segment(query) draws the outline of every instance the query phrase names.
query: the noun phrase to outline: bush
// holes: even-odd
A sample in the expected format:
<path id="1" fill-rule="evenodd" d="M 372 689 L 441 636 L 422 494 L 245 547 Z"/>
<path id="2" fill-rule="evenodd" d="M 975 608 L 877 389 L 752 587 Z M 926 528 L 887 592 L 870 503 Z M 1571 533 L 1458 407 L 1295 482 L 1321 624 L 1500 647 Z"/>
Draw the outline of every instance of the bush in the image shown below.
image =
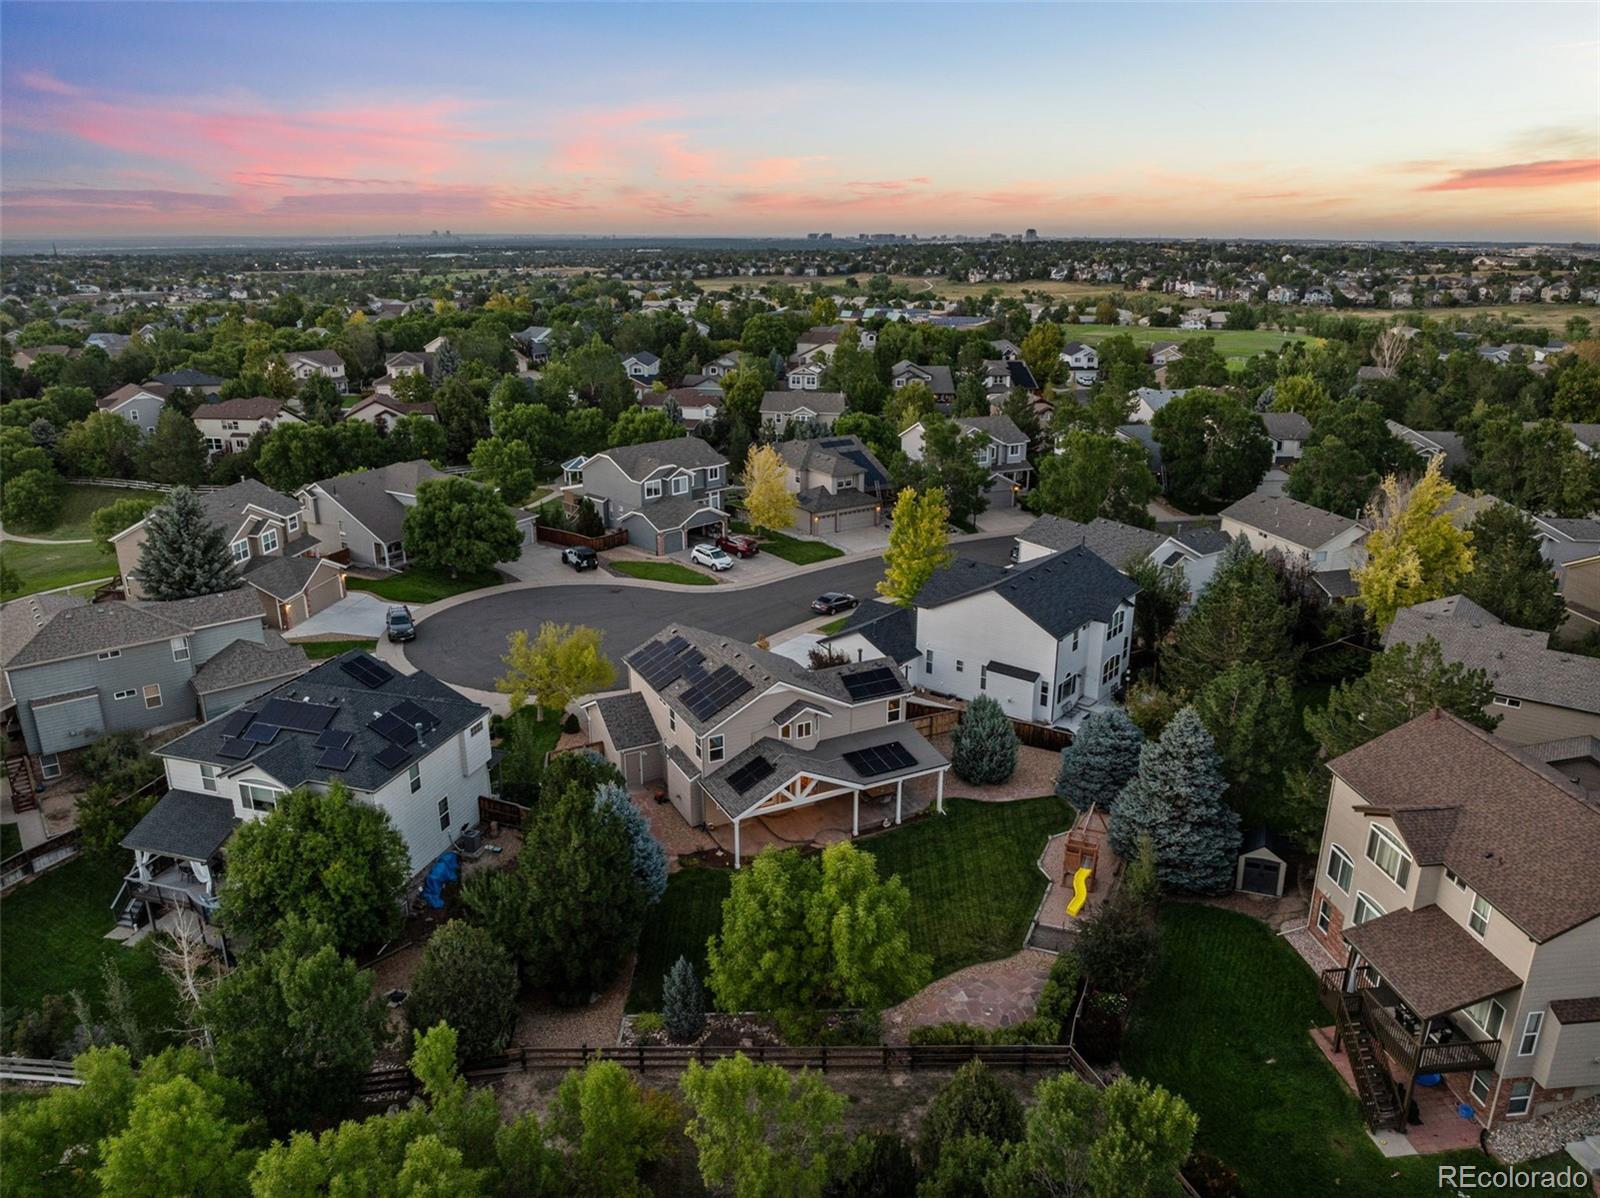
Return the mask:
<path id="1" fill-rule="evenodd" d="M 1197 1148 L 1183 1165 L 1183 1174 L 1203 1198 L 1237 1198 L 1242 1192 L 1237 1172 L 1212 1153 Z"/>
<path id="2" fill-rule="evenodd" d="M 1040 1044 L 1051 1045 L 1060 1043 L 1062 1039 L 1063 1025 L 1051 1019 L 1039 1015 L 1019 1023 L 996 1029 L 991 1033 L 991 1043 L 998 1045 Z"/>
<path id="3" fill-rule="evenodd" d="M 443 1021 L 456 1030 L 458 1058 L 464 1062 L 489 1055 L 502 1049 L 510 1038 L 516 1020 L 518 984 L 516 970 L 508 952 L 485 929 L 452 919 L 430 937 L 413 979 L 405 1011 L 412 1031 L 425 1031 Z"/>
<path id="4" fill-rule="evenodd" d="M 1075 951 L 1067 951 L 1059 955 L 1053 965 L 1037 1005 L 1037 1017 L 1053 1021 L 1063 1033 L 1070 1027 L 1082 980 L 1082 964 Z"/>
<path id="5" fill-rule="evenodd" d="M 909 1043 L 913 1045 L 982 1045 L 992 1043 L 989 1030 L 964 1022 L 947 1022 L 913 1028 L 909 1035 Z"/>
<path id="6" fill-rule="evenodd" d="M 664 1032 L 665 1028 L 663 1016 L 657 1012 L 644 1012 L 633 1017 L 633 1029 L 636 1035 L 641 1039 Z"/>
<path id="7" fill-rule="evenodd" d="M 662 1020 L 673 1040 L 684 1042 L 696 1041 L 704 1030 L 706 1022 L 705 1000 L 703 990 L 692 965 L 685 956 L 680 956 L 664 979 L 662 994 L 663 1002 Z"/>
<path id="8" fill-rule="evenodd" d="M 861 1137 L 851 1148 L 848 1161 L 823 1190 L 824 1198 L 914 1198 L 917 1192 L 917 1169 L 910 1147 L 902 1137 L 892 1132 L 878 1132 Z"/>
<path id="9" fill-rule="evenodd" d="M 582 536 L 599 537 L 605 533 L 605 526 L 594 503 L 589 498 L 583 498 L 578 506 L 573 523 L 573 530 Z"/>
<path id="10" fill-rule="evenodd" d="M 966 707 L 954 732 L 951 763 L 958 776 L 974 785 L 994 785 L 1007 781 L 1016 769 L 1019 741 L 1011 722 L 997 702 L 986 695 L 980 695 Z"/>
<path id="11" fill-rule="evenodd" d="M 23 1012 L 6 1032 L 6 1050 L 11 1055 L 35 1059 L 52 1059 L 73 1043 L 79 1023 L 72 1000 L 60 995 L 45 995 L 38 1007 Z"/>
<path id="12" fill-rule="evenodd" d="M 778 1035 L 785 1044 L 794 1046 L 876 1046 L 882 1042 L 882 1022 L 877 1012 L 866 1011 L 842 1015 L 811 1011 L 780 1011 L 776 1016 Z"/>
<path id="13" fill-rule="evenodd" d="M 95 783 L 75 799 L 75 822 L 81 833 L 85 851 L 98 855 L 121 853 L 121 842 L 138 821 L 146 815 L 161 796 L 153 790 L 122 801 L 127 793 L 117 783 Z"/>
<path id="14" fill-rule="evenodd" d="M 1141 989 L 1153 966 L 1157 949 L 1156 931 L 1144 908 L 1119 895 L 1085 921 L 1075 948 L 1085 977 L 1095 989 L 1131 995 Z"/>
<path id="15" fill-rule="evenodd" d="M 1095 1064 L 1109 1063 L 1118 1059 L 1130 1001 L 1122 994 L 1104 991 L 1099 991 L 1091 995 L 1085 1004 L 1076 1029 L 1074 1044 L 1086 1059 Z"/>
<path id="16" fill-rule="evenodd" d="M 1016 1096 L 1002 1084 L 982 1062 L 974 1060 L 961 1067 L 936 1097 L 922 1123 L 919 1147 L 922 1169 L 929 1174 L 937 1169 L 941 1152 L 945 1145 L 968 1135 L 978 1136 L 997 1144 L 1017 1142 L 1024 1138 L 1024 1110 Z"/>

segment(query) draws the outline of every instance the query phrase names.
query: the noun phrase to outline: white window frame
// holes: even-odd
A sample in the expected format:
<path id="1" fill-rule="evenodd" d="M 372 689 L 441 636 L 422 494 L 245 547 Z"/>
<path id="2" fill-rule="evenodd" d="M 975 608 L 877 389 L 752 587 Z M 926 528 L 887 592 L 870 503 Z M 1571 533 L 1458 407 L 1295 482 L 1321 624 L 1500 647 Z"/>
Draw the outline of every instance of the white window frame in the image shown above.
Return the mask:
<path id="1" fill-rule="evenodd" d="M 1039 705 L 1047 709 L 1050 707 L 1051 697 L 1051 687 L 1048 679 L 1040 679 L 1039 700 Z"/>
<path id="2" fill-rule="evenodd" d="M 934 673 L 934 650 L 930 648 L 925 650 L 924 661 L 924 674 L 930 676 Z"/>
<path id="3" fill-rule="evenodd" d="M 124 701 L 135 697 L 137 691 L 134 689 L 125 689 L 114 692 L 112 697 L 114 701 Z"/>
<path id="4" fill-rule="evenodd" d="M 1109 685 L 1121 674 L 1120 654 L 1114 654 L 1104 662 L 1101 681 L 1103 685 Z"/>
<path id="5" fill-rule="evenodd" d="M 711 734 L 706 739 L 706 758 L 709 763 L 721 762 L 725 759 L 726 749 L 724 734 Z"/>
<path id="6" fill-rule="evenodd" d="M 222 453 L 226 447 L 226 441 L 220 438 L 206 437 L 206 444 L 208 453 L 215 454 Z"/>
<path id="7" fill-rule="evenodd" d="M 216 766 L 210 763 L 200 763 L 199 770 L 203 790 L 212 793 L 216 793 L 218 789 L 217 782 L 218 771 Z"/>
<path id="8" fill-rule="evenodd" d="M 1446 880 L 1460 891 L 1465 892 L 1468 888 L 1466 882 L 1451 868 L 1445 866 L 1444 875 Z"/>
<path id="9" fill-rule="evenodd" d="M 250 559 L 251 554 L 248 539 L 244 538 L 234 542 L 231 547 L 235 563 L 241 563 Z"/>
<path id="10" fill-rule="evenodd" d="M 1327 934 L 1331 925 L 1331 904 L 1325 895 L 1320 898 L 1316 919 L 1316 925 L 1320 933 Z"/>
<path id="11" fill-rule="evenodd" d="M 1080 634 L 1082 630 L 1081 628 L 1075 629 L 1072 634 L 1072 639 L 1070 647 L 1071 651 L 1078 651 L 1080 643 Z"/>
<path id="12" fill-rule="evenodd" d="M 468 731 L 469 736 L 474 736 L 480 734 L 484 728 L 484 721 L 480 719 L 471 726 Z"/>
<path id="13" fill-rule="evenodd" d="M 110 650 L 102 651 L 97 654 L 97 659 L 102 661 L 114 659 L 121 656 L 121 649 L 112 649 Z"/>
<path id="14" fill-rule="evenodd" d="M 1114 612 L 1111 619 L 1109 630 L 1109 637 L 1115 637 L 1120 636 L 1125 625 L 1126 608 L 1118 607 Z"/>
<path id="15" fill-rule="evenodd" d="M 690 478 L 686 475 L 677 475 L 672 478 L 670 488 L 671 494 L 675 496 L 688 494 L 690 490 Z"/>
<path id="16" fill-rule="evenodd" d="M 1509 1091 L 1506 1110 L 1506 1117 L 1511 1118 L 1524 1117 L 1530 1112 L 1535 1083 L 1530 1077 L 1513 1080 Z"/>
<path id="17" fill-rule="evenodd" d="M 162 707 L 163 701 L 160 684 L 154 683 L 143 687 L 143 694 L 145 709 L 154 710 Z"/>
<path id="18" fill-rule="evenodd" d="M 1353 857 L 1340 845 L 1334 842 L 1330 847 L 1325 870 L 1326 876 L 1344 893 L 1348 894 L 1353 880 Z M 1343 880 L 1334 868 L 1336 857 L 1342 867 Z"/>
<path id="19" fill-rule="evenodd" d="M 1373 823 L 1369 825 L 1365 856 L 1373 864 L 1401 890 L 1406 890 L 1413 861 L 1411 855 L 1397 836 L 1378 824 Z M 1392 853 L 1392 868 L 1379 858 L 1381 853 L 1386 859 Z"/>
<path id="20" fill-rule="evenodd" d="M 186 639 L 182 637 L 172 638 L 171 645 L 174 662 L 182 662 L 190 660 L 190 649 Z"/>
<path id="21" fill-rule="evenodd" d="M 889 699 L 886 708 L 886 722 L 891 724 L 901 722 L 904 717 L 904 697 L 897 696 Z"/>
<path id="22" fill-rule="evenodd" d="M 1461 1010 L 1461 1014 L 1491 1039 L 1498 1039 L 1502 1031 L 1506 1012 L 1503 1004 L 1494 998 L 1488 998 Z"/>
<path id="23" fill-rule="evenodd" d="M 422 784 L 420 769 L 420 763 L 413 763 L 408 769 L 408 777 L 409 791 L 414 794 L 420 791 Z"/>
<path id="24" fill-rule="evenodd" d="M 300 525 L 300 518 L 298 514 L 289 514 L 286 519 L 286 524 L 287 532 L 292 534 L 299 531 Z"/>
<path id="25" fill-rule="evenodd" d="M 39 762 L 41 778 L 45 780 L 50 780 L 61 777 L 62 772 L 59 755 L 55 753 L 39 755 Z"/>
<path id="26" fill-rule="evenodd" d="M 1474 1071 L 1469 1082 L 1469 1093 L 1475 1101 L 1481 1104 L 1486 1104 L 1489 1100 L 1491 1089 L 1488 1079 L 1490 1075 L 1482 1071 Z"/>
<path id="27" fill-rule="evenodd" d="M 274 553 L 279 547 L 279 541 L 276 529 L 269 527 L 261 532 L 260 539 L 263 553 Z"/>
<path id="28" fill-rule="evenodd" d="M 1356 894 L 1356 901 L 1352 913 L 1352 923 L 1355 927 L 1387 914 L 1385 909 L 1365 892 L 1358 890 Z M 1371 910 L 1363 919 L 1362 913 L 1364 908 Z"/>
<path id="29" fill-rule="evenodd" d="M 440 797 L 437 804 L 439 819 L 439 827 L 441 831 L 448 832 L 450 827 L 449 795 L 445 794 Z"/>
<path id="30" fill-rule="evenodd" d="M 1524 1027 L 1519 1038 L 1518 1056 L 1531 1056 L 1536 1053 L 1544 1019 L 1544 1010 L 1531 1010 L 1525 1018 Z"/>
<path id="31" fill-rule="evenodd" d="M 720 481 L 722 472 L 721 466 L 711 466 L 707 468 L 706 474 L 708 484 Z"/>
<path id="32" fill-rule="evenodd" d="M 647 500 L 660 498 L 662 494 L 662 484 L 660 479 L 645 481 L 643 488 L 643 497 Z"/>
<path id="33" fill-rule="evenodd" d="M 240 804 L 247 810 L 259 812 L 270 812 L 274 810 L 279 799 L 284 792 L 280 789 L 275 788 L 258 783 L 240 782 L 238 786 Z"/>
<path id="34" fill-rule="evenodd" d="M 1477 936 L 1482 939 L 1485 935 L 1493 913 L 1492 905 L 1479 893 L 1474 897 L 1468 918 L 1468 927 Z"/>
<path id="35" fill-rule="evenodd" d="M 1522 705 L 1522 700 L 1508 696 L 1499 695 L 1495 695 L 1492 701 L 1494 705 L 1501 706 L 1512 709 L 1519 709 Z"/>
<path id="36" fill-rule="evenodd" d="M 987 691 L 988 668 L 986 664 L 980 666 L 980 691 Z"/>

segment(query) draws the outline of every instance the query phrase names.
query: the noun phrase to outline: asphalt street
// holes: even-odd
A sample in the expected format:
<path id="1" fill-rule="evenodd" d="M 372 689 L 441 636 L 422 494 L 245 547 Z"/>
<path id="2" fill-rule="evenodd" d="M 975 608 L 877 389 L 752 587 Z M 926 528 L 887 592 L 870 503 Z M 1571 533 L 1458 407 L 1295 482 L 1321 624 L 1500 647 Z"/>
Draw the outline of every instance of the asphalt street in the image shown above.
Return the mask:
<path id="1" fill-rule="evenodd" d="M 545 620 L 599 627 L 613 662 L 669 623 L 684 623 L 752 642 L 805 621 L 810 601 L 825 590 L 841 590 L 869 600 L 882 573 L 882 557 L 876 555 L 751 588 L 724 586 L 667 590 L 618 584 L 602 577 L 592 584 L 542 587 L 488 594 L 429 617 L 419 624 L 417 640 L 404 648 L 411 664 L 452 684 L 490 690 L 502 672 L 508 634 L 517 629 L 536 630 Z M 1007 563 L 1014 538 L 1004 536 L 963 542 L 955 547 L 960 556 L 1001 564 Z"/>

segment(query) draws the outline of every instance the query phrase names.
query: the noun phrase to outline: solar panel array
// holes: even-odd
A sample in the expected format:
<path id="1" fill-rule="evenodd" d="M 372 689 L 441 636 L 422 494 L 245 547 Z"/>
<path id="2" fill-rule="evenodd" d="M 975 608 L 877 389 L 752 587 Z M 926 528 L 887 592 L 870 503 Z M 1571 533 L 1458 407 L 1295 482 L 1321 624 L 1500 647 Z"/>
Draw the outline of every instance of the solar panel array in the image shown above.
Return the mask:
<path id="1" fill-rule="evenodd" d="M 396 745 L 409 746 L 418 739 L 416 730 L 392 712 L 386 712 L 369 722 L 367 726 Z"/>
<path id="2" fill-rule="evenodd" d="M 318 767 L 334 770 L 344 770 L 355 761 L 357 754 L 348 748 L 326 748 L 319 757 L 316 763 Z"/>
<path id="3" fill-rule="evenodd" d="M 879 668 L 845 676 L 841 678 L 852 700 L 860 701 L 898 693 L 903 689 L 901 684 L 894 671 L 886 667 Z"/>
<path id="4" fill-rule="evenodd" d="M 411 754 L 404 748 L 397 744 L 390 744 L 375 756 L 376 763 L 386 770 L 393 771 L 410 759 Z"/>
<path id="5" fill-rule="evenodd" d="M 916 758 L 902 745 L 897 742 L 843 753 L 844 760 L 862 777 L 873 777 L 907 768 L 916 764 Z"/>
<path id="6" fill-rule="evenodd" d="M 228 737 L 221 742 L 217 751 L 220 756 L 230 759 L 244 759 L 257 747 L 255 743 L 239 737 Z"/>
<path id="7" fill-rule="evenodd" d="M 723 709 L 736 699 L 752 689 L 752 683 L 731 666 L 724 665 L 682 693 L 681 700 L 694 718 L 704 720 Z"/>
<path id="8" fill-rule="evenodd" d="M 255 719 L 254 713 L 243 709 L 238 709 L 225 716 L 218 730 L 224 737 L 236 737 Z"/>
<path id="9" fill-rule="evenodd" d="M 757 756 L 730 774 L 727 779 L 728 785 L 742 795 L 774 772 L 774 765 L 764 757 Z"/>
<path id="10" fill-rule="evenodd" d="M 434 712 L 406 698 L 390 710 L 390 714 L 404 721 L 414 728 L 420 724 L 424 733 L 429 732 L 440 725 L 440 719 Z"/>
<path id="11" fill-rule="evenodd" d="M 376 659 L 365 653 L 361 653 L 340 662 L 340 668 L 364 686 L 375 689 L 381 687 L 394 677 L 394 672 Z"/>
<path id="12" fill-rule="evenodd" d="M 295 731 L 308 732 L 320 732 L 334 719 L 338 709 L 330 705 L 273 698 L 265 703 L 256 717 L 256 724 L 268 724 Z"/>
<path id="13" fill-rule="evenodd" d="M 652 641 L 626 660 L 652 689 L 659 691 L 684 674 L 690 667 L 700 665 L 704 660 L 703 654 L 684 637 L 676 635 L 666 641 Z"/>
<path id="14" fill-rule="evenodd" d="M 314 743 L 318 749 L 342 749 L 346 747 L 352 738 L 353 734 L 335 729 L 328 729 L 320 734 Z"/>
<path id="15" fill-rule="evenodd" d="M 272 743 L 281 729 L 278 725 L 270 724 L 257 720 L 248 727 L 241 733 L 239 738 L 251 742 L 264 745 Z"/>

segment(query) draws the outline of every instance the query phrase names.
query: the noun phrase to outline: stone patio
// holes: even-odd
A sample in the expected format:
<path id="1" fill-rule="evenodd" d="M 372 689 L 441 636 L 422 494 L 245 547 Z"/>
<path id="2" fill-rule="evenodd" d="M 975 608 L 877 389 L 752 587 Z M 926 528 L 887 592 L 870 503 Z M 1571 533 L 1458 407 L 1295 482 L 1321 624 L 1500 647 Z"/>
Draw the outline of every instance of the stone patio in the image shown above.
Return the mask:
<path id="1" fill-rule="evenodd" d="M 907 1043 L 912 1028 L 950 1022 L 961 1022 L 987 1028 L 1010 1027 L 1032 1017 L 1055 958 L 1052 954 L 1034 949 L 1025 949 L 1010 957 L 974 965 L 933 982 L 918 993 L 883 1014 L 884 1041 L 891 1043 Z"/>
<path id="2" fill-rule="evenodd" d="M 1368 1134 L 1386 1157 L 1423 1155 L 1478 1147 L 1481 1127 L 1476 1119 L 1460 1117 L 1457 1109 L 1461 1101 L 1443 1084 L 1432 1087 L 1417 1086 L 1414 1091 L 1420 1122 L 1409 1127 L 1405 1135 L 1389 1130 Z M 1353 1094 L 1355 1087 L 1348 1056 L 1343 1050 L 1335 1054 L 1332 1046 L 1334 1028 L 1313 1029 L 1311 1038 Z M 1397 1084 L 1404 1084 L 1404 1077 L 1395 1077 Z"/>
<path id="3" fill-rule="evenodd" d="M 991 786 L 978 786 L 963 780 L 952 771 L 946 778 L 945 796 L 965 797 L 985 802 L 1004 802 L 1037 797 L 1054 793 L 1060 769 L 1060 751 L 1020 746 L 1016 770 L 1007 782 Z M 948 759 L 952 753 L 952 733 L 943 733 L 929 738 L 930 744 Z"/>

